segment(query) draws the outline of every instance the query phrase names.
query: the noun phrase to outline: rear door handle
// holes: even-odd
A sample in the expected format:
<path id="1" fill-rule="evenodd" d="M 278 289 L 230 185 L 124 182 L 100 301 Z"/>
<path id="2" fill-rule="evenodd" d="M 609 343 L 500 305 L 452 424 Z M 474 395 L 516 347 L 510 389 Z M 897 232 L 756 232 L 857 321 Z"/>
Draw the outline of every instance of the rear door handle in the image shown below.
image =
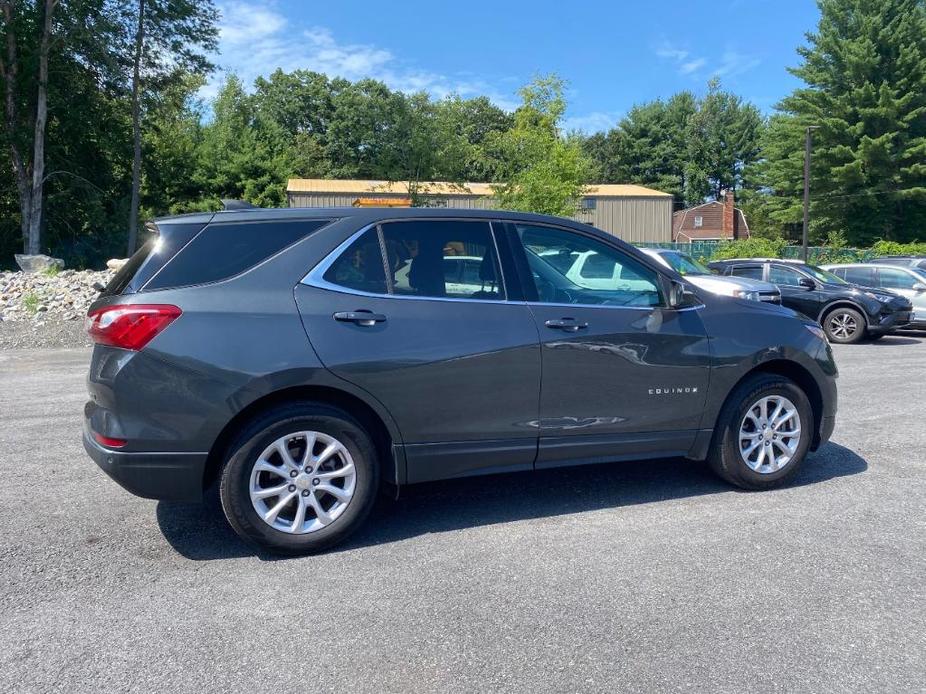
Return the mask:
<path id="1" fill-rule="evenodd" d="M 333 318 L 337 321 L 344 322 L 352 322 L 359 326 L 370 327 L 379 322 L 383 322 L 387 320 L 386 316 L 382 314 L 378 314 L 367 310 L 356 310 L 358 311 L 337 312 L 333 314 Z"/>
<path id="2" fill-rule="evenodd" d="M 564 318 L 560 319 L 553 319 L 545 321 L 545 326 L 552 329 L 562 330 L 568 332 L 576 332 L 581 329 L 585 329 L 589 326 L 587 322 L 579 322 L 572 318 Z"/>

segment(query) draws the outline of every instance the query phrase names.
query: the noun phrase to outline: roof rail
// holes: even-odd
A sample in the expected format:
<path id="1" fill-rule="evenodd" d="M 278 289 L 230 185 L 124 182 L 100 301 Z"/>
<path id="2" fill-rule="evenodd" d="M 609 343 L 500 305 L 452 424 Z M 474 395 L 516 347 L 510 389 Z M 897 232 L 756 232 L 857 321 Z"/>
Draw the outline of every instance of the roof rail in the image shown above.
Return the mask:
<path id="1" fill-rule="evenodd" d="M 222 199 L 223 209 L 227 211 L 230 210 L 259 209 L 250 203 L 244 200 Z"/>

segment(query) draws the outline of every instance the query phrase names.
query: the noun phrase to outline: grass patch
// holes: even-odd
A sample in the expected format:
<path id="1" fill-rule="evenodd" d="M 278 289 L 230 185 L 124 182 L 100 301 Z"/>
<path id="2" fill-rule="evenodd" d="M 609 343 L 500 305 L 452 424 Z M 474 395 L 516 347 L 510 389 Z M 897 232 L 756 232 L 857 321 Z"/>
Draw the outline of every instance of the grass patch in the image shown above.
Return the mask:
<path id="1" fill-rule="evenodd" d="M 28 292 L 22 296 L 21 302 L 26 311 L 33 316 L 37 313 L 40 302 L 38 295 L 33 292 Z"/>
<path id="2" fill-rule="evenodd" d="M 60 267 L 57 265 L 51 265 L 44 270 L 43 274 L 48 277 L 53 277 L 57 276 L 60 272 Z"/>

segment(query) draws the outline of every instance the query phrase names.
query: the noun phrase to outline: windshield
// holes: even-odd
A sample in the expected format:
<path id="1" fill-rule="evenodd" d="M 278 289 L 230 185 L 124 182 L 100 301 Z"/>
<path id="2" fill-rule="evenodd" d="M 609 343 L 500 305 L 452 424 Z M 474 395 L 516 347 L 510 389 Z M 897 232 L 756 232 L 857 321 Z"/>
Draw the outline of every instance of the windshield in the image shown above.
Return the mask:
<path id="1" fill-rule="evenodd" d="M 850 284 L 834 274 L 815 266 L 810 265 L 806 265 L 802 268 L 819 281 L 827 283 L 838 284 Z"/>
<path id="2" fill-rule="evenodd" d="M 709 268 L 695 260 L 690 256 L 686 254 L 678 252 L 660 253 L 673 270 L 684 276 L 689 275 L 708 275 L 712 274 Z"/>

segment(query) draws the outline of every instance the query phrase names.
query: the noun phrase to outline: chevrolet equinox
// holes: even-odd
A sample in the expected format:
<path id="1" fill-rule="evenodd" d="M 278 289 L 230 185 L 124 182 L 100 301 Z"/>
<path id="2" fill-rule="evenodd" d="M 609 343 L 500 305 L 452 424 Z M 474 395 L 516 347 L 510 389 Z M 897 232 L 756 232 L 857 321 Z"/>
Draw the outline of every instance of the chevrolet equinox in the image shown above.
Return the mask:
<path id="1" fill-rule="evenodd" d="M 161 219 L 150 226 L 151 238 L 122 268 L 89 309 L 86 328 L 95 343 L 88 380 L 84 446 L 99 467 L 130 492 L 151 499 L 194 500 L 215 487 L 230 525 L 249 543 L 283 554 L 311 553 L 339 543 L 360 526 L 372 507 L 378 489 L 447 478 L 623 460 L 678 456 L 706 461 L 721 478 L 744 489 L 768 489 L 792 479 L 806 455 L 828 439 L 835 423 L 837 370 L 820 325 L 778 305 L 710 294 L 689 284 L 681 275 L 614 237 L 576 221 L 538 215 L 481 210 L 349 209 L 234 210 Z"/>

